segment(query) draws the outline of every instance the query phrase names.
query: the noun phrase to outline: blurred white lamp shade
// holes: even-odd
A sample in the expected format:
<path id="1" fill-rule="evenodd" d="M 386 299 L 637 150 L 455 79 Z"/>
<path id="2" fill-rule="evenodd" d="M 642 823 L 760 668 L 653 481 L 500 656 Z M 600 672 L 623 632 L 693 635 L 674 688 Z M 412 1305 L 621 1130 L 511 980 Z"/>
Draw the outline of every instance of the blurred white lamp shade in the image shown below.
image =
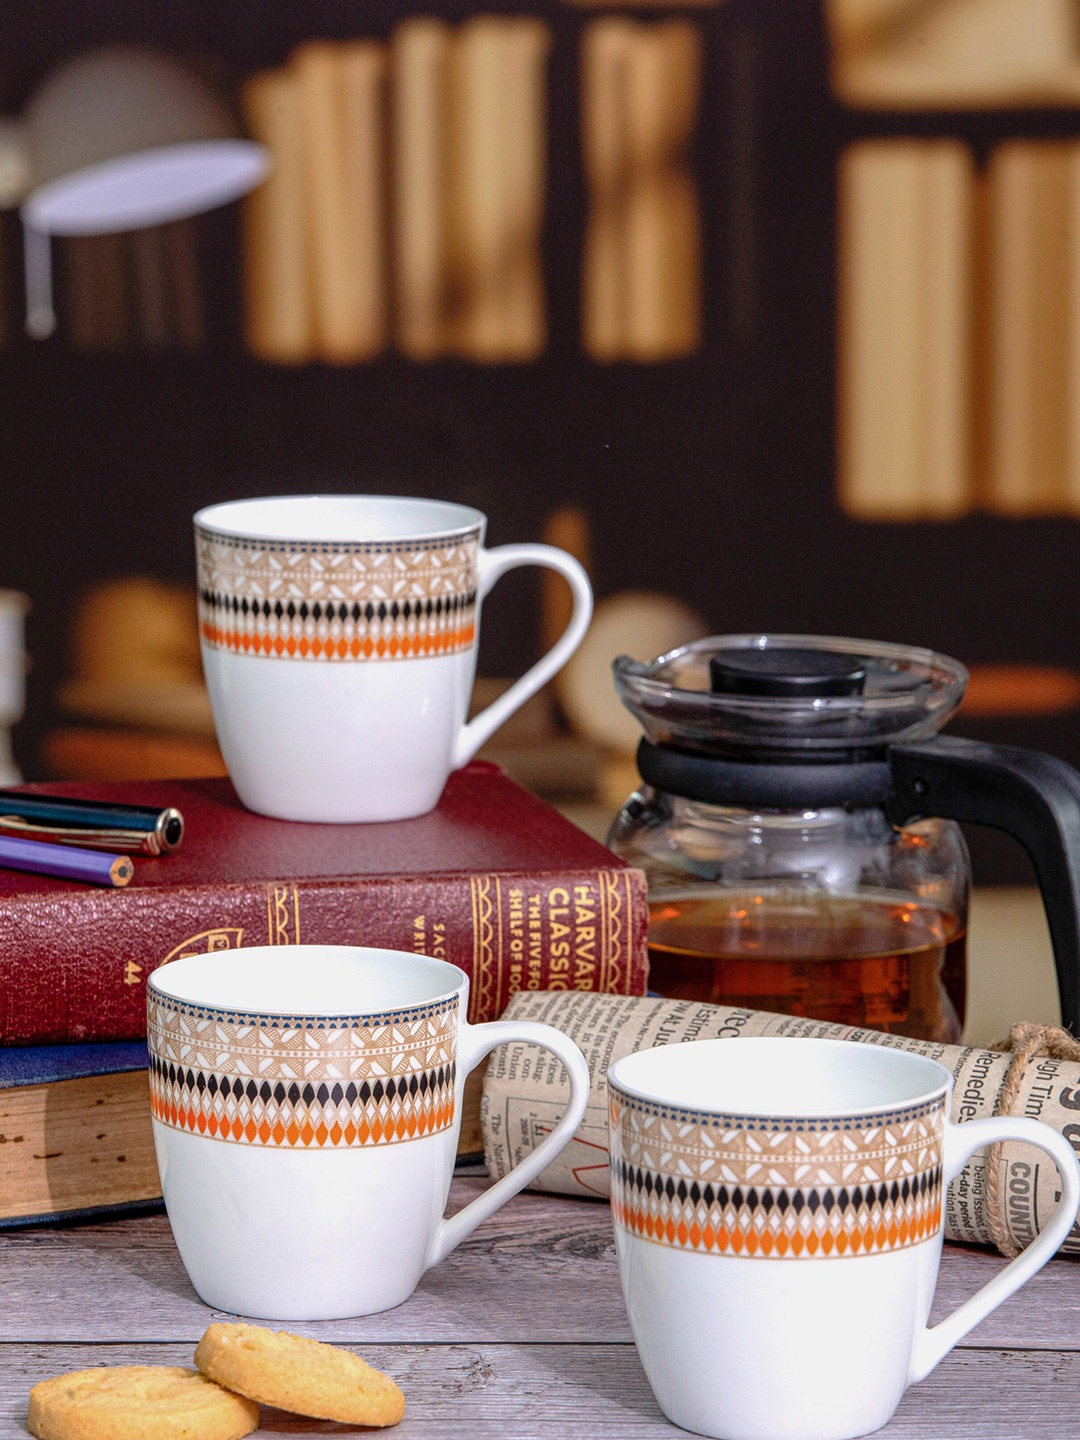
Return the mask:
<path id="1" fill-rule="evenodd" d="M 88 235 L 120 232 L 193 216 L 241 197 L 260 183 L 269 171 L 269 155 L 263 146 L 239 137 L 231 113 L 195 74 L 166 54 L 145 47 L 115 46 L 91 51 L 61 64 L 38 88 L 24 111 L 20 137 L 26 188 L 21 207 L 26 243 L 28 331 L 42 337 L 56 328 L 51 296 L 50 235 Z M 0 135 L 0 182 L 19 176 L 18 149 L 10 131 Z"/>

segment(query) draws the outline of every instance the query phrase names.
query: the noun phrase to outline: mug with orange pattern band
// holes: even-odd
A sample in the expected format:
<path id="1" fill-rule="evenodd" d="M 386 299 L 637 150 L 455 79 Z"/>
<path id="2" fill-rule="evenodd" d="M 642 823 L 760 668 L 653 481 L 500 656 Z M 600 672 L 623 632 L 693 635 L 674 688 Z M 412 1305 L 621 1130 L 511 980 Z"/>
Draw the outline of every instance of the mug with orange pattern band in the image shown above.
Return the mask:
<path id="1" fill-rule="evenodd" d="M 217 736 L 230 777 L 243 803 L 251 810 L 282 819 L 331 822 L 383 821 L 418 816 L 435 807 L 450 772 L 464 765 L 510 715 L 557 673 L 581 642 L 591 618 L 593 595 L 581 564 L 560 549 L 535 543 L 484 548 L 486 518 L 480 511 L 461 505 L 399 496 L 313 495 L 244 500 L 209 506 L 194 516 L 202 655 Z M 573 591 L 572 617 L 557 643 L 495 702 L 466 722 L 475 673 L 481 603 L 500 575 L 523 564 L 550 568 L 564 575 Z"/>
<path id="2" fill-rule="evenodd" d="M 213 1308 L 259 1318 L 296 1321 L 352 1317 L 392 1308 L 408 1298 L 423 1275 L 558 1155 L 580 1122 L 589 1092 L 589 1070 L 573 1041 L 548 1025 L 526 1022 L 466 1023 L 469 978 L 448 962 L 410 953 L 355 946 L 250 947 L 182 958 L 157 968 L 147 984 L 147 1020 L 152 1125 L 164 1200 L 181 1258 L 197 1293 Z M 570 1075 L 571 1097 L 564 1116 L 527 1159 L 448 1220 L 442 1218 L 455 1162 L 465 1077 L 493 1047 L 512 1040 L 530 1041 L 554 1052 Z"/>
<path id="3" fill-rule="evenodd" d="M 1069 1143 L 1045 1123 L 1006 1115 L 955 1125 L 948 1119 L 952 1075 L 933 1059 L 888 1048 L 812 1038 L 753 1037 L 666 1045 L 624 1056 L 608 1070 L 613 1215 L 618 1263 L 632 1330 L 648 1378 L 664 1414 L 686 1430 L 725 1440 L 850 1440 L 886 1425 L 908 1385 L 923 1379 L 964 1335 L 1052 1258 L 1072 1226 L 1080 1200 L 1080 1169 Z M 942 1249 L 946 1189 L 976 1149 L 1008 1139 L 1041 1149 L 1059 1169 L 1062 1196 L 1052 1220 L 1030 1246 L 944 1321 L 927 1327 Z"/>

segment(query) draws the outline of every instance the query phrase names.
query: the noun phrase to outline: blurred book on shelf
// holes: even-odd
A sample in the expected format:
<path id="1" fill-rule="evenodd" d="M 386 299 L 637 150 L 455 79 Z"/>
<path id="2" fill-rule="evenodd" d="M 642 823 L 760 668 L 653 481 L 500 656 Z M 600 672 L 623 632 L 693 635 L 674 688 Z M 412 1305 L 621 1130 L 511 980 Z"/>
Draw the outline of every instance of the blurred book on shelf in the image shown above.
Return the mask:
<path id="1" fill-rule="evenodd" d="M 372 41 L 351 43 L 312 42 L 299 47 L 289 64 L 297 80 L 301 146 L 305 157 L 307 242 L 312 279 L 316 357 L 336 364 L 368 360 L 384 348 L 387 336 L 387 291 L 385 261 L 384 122 L 385 46 Z"/>
<path id="2" fill-rule="evenodd" d="M 996 512 L 1015 515 L 1080 514 L 1080 328 L 1076 325 L 1080 298 L 1080 143 L 1011 141 L 993 150 L 986 170 L 986 234 L 987 380 L 983 414 L 986 433 L 985 506 Z"/>
<path id="3" fill-rule="evenodd" d="M 254 75 L 243 88 L 242 106 L 249 134 L 268 149 L 273 161 L 269 177 L 243 201 L 245 327 L 247 344 L 256 356 L 282 364 L 297 364 L 312 359 L 315 347 L 313 294 L 305 231 L 305 156 L 302 135 L 298 76 L 285 68 Z"/>
<path id="4" fill-rule="evenodd" d="M 183 220 L 118 234 L 68 236 L 60 238 L 62 283 L 61 316 L 70 343 L 78 350 L 134 350 L 194 349 L 204 344 L 206 331 L 205 303 L 199 265 L 197 222 Z"/>
<path id="5" fill-rule="evenodd" d="M 280 71 L 262 72 L 246 82 L 242 103 L 250 130 L 270 149 L 276 165 L 268 182 L 245 202 L 244 239 L 247 344 L 259 358 L 282 363 L 349 363 L 372 358 L 391 343 L 415 360 L 450 354 L 487 362 L 524 361 L 540 355 L 546 343 L 545 302 L 539 244 L 546 186 L 546 67 L 550 31 L 534 18 L 478 15 L 455 28 L 425 16 L 401 22 L 388 41 L 307 42 Z"/>
<path id="6" fill-rule="evenodd" d="M 529 361 L 541 353 L 546 341 L 545 307 L 539 245 L 544 199 L 546 160 L 546 65 L 550 39 L 547 27 L 537 20 L 475 15 L 455 31 L 449 55 L 448 265 L 450 349 L 479 361 Z"/>
<path id="7" fill-rule="evenodd" d="M 100 781 L 224 778 L 227 772 L 216 743 L 158 732 L 119 727 L 62 725 L 48 732 L 42 741 L 41 752 L 42 773 L 50 779 Z"/>
<path id="8" fill-rule="evenodd" d="M 418 361 L 442 355 L 448 347 L 448 252 L 446 219 L 449 206 L 448 150 L 450 26 L 438 18 L 428 16 L 406 19 L 395 28 L 390 41 L 390 165 L 393 181 L 390 190 L 396 345 L 404 354 Z"/>
<path id="9" fill-rule="evenodd" d="M 975 173 L 971 152 L 957 140 L 866 140 L 848 147 L 841 158 L 838 192 L 838 485 L 841 504 L 847 512 L 861 519 L 949 518 L 963 513 L 973 503 L 970 428 L 972 397 L 972 238 Z"/>
<path id="10" fill-rule="evenodd" d="M 838 190 L 838 494 L 841 505 L 854 519 L 890 521 L 948 519 L 974 509 L 1015 517 L 1080 515 L 1080 172 L 1080 142 L 1011 140 L 992 148 L 983 174 L 977 178 L 972 154 L 959 140 L 889 139 L 860 140 L 841 156 Z"/>
<path id="11" fill-rule="evenodd" d="M 691 21 L 677 19 L 649 25 L 614 16 L 594 21 L 584 31 L 581 55 L 581 130 L 589 203 L 582 272 L 582 325 L 585 350 L 596 360 L 654 362 L 691 354 L 699 347 L 701 336 L 701 242 L 698 194 L 686 157 L 696 126 L 702 59 L 700 33 Z"/>
<path id="12" fill-rule="evenodd" d="M 74 615 L 71 640 L 72 679 L 60 689 L 59 702 L 68 713 L 86 719 L 171 728 L 183 733 L 206 734 L 211 717 L 202 678 L 195 589 L 171 584 L 141 575 L 110 580 L 94 587 L 83 596 Z"/>
<path id="13" fill-rule="evenodd" d="M 127 282 L 124 235 L 110 234 L 65 237 L 58 242 L 62 249 L 61 269 L 66 282 L 60 305 L 61 313 L 71 343 L 77 350 L 117 350 L 129 347 L 133 342 L 133 317 Z"/>
<path id="14" fill-rule="evenodd" d="M 198 234 L 195 220 L 182 220 L 165 225 L 136 230 L 123 237 L 127 242 L 133 278 L 135 344 L 146 349 L 182 348 L 193 349 L 204 343 L 206 332 L 205 305 L 199 267 Z"/>
<path id="15" fill-rule="evenodd" d="M 72 674 L 55 697 L 64 722 L 46 735 L 42 748 L 42 764 L 50 777 L 97 780 L 222 776 L 226 770 L 216 743 L 208 694 L 202 676 L 195 595 L 190 589 L 139 576 L 108 581 L 90 590 L 82 599 L 74 617 L 71 648 Z"/>
<path id="16" fill-rule="evenodd" d="M 970 666 L 970 677 L 959 713 L 962 719 L 1013 719 L 1064 714 L 1080 709 L 1080 675 L 1063 667 L 1031 664 L 978 664 Z"/>
<path id="17" fill-rule="evenodd" d="M 874 109 L 990 109 L 1043 105 L 1070 105 L 1080 102 L 1080 57 L 1074 0 L 826 0 L 833 90 L 840 99 L 853 106 Z"/>

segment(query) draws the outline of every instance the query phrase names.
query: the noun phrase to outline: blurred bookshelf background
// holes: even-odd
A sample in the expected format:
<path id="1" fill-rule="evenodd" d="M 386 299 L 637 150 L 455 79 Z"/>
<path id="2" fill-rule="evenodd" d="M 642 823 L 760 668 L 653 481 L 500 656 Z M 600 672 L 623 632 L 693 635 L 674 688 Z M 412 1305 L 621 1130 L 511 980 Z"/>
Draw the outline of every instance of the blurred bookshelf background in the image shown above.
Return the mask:
<path id="1" fill-rule="evenodd" d="M 701 633 L 777 630 L 858 635 L 935 647 L 976 668 L 956 732 L 1050 750 L 1080 764 L 1080 634 L 1075 620 L 1080 501 L 1080 47 L 1070 0 L 728 0 L 713 4 L 519 3 L 497 10 L 451 2 L 417 11 L 323 0 L 287 9 L 259 0 L 120 0 L 96 9 L 74 0 L 9 0 L 0 13 L 0 111 L 15 118 L 57 64 L 101 45 L 155 46 L 194 70 L 274 156 L 271 178 L 245 201 L 157 229 L 53 240 L 58 328 L 46 341 L 25 335 L 20 224 L 14 208 L 0 216 L 1 584 L 28 595 L 26 714 L 14 730 L 15 760 L 27 778 L 205 773 L 216 761 L 196 650 L 190 514 L 202 504 L 247 495 L 323 490 L 414 493 L 473 503 L 490 516 L 489 543 L 548 537 L 586 559 L 600 603 L 595 633 L 561 684 L 498 737 L 493 754 L 542 793 L 611 808 L 633 785 L 632 746 L 606 671 L 619 649 L 646 657 Z M 559 589 L 521 575 L 504 580 L 486 610 L 480 664 L 489 690 L 533 660 L 562 615 Z M 1026 882 L 1028 863 L 1014 843 L 986 832 L 972 835 L 979 882 Z"/>

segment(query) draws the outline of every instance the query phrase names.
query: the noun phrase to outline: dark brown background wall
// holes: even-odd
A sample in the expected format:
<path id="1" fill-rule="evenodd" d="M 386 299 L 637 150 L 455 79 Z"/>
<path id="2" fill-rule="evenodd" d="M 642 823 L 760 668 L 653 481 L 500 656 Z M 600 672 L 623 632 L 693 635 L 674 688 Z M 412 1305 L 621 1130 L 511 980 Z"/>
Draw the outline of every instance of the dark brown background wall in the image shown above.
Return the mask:
<path id="1" fill-rule="evenodd" d="M 822 10 L 816 0 L 735 0 L 694 13 L 706 36 L 706 86 L 695 159 L 706 223 L 706 344 L 694 360 L 654 366 L 599 366 L 583 357 L 578 328 L 578 272 L 584 208 L 577 119 L 577 43 L 590 13 L 545 0 L 497 6 L 444 1 L 426 6 L 454 20 L 480 9 L 538 12 L 552 25 L 549 198 L 545 242 L 551 343 L 541 362 L 493 369 L 457 362 L 414 365 L 392 355 L 353 369 L 274 370 L 245 356 L 240 337 L 237 214 L 230 208 L 198 222 L 210 321 L 209 345 L 197 354 L 73 354 L 61 339 L 35 344 L 19 336 L 17 231 L 8 223 L 6 279 L 9 341 L 0 355 L 0 583 L 25 590 L 34 600 L 27 641 L 34 659 L 28 716 L 17 738 L 19 760 L 30 775 L 65 661 L 65 635 L 76 595 L 98 578 L 142 571 L 185 582 L 192 578 L 191 513 L 200 504 L 235 496 L 311 489 L 397 491 L 460 499 L 487 510 L 493 543 L 535 537 L 548 510 L 572 499 L 593 517 L 597 593 L 640 586 L 673 592 L 698 609 L 715 631 L 782 630 L 845 633 L 930 645 L 970 661 L 1080 662 L 1076 624 L 1078 522 L 971 518 L 943 524 L 865 525 L 841 515 L 833 491 L 834 164 L 844 140 L 866 132 L 960 134 L 982 153 L 1004 135 L 1080 133 L 1080 119 L 1062 112 L 874 118 L 843 114 L 829 96 Z M 0 96 L 13 113 L 56 59 L 107 40 L 150 40 L 197 59 L 230 88 L 311 36 L 386 35 L 411 7 L 374 0 L 109 0 L 8 0 L 0 9 Z M 529 579 L 516 579 L 486 609 L 483 667 L 492 674 L 520 669 L 536 649 L 535 598 Z M 1080 763 L 1080 729 L 1075 719 L 966 727 L 971 734 L 1047 746 Z M 995 874 L 1020 874 L 1008 844 Z"/>

